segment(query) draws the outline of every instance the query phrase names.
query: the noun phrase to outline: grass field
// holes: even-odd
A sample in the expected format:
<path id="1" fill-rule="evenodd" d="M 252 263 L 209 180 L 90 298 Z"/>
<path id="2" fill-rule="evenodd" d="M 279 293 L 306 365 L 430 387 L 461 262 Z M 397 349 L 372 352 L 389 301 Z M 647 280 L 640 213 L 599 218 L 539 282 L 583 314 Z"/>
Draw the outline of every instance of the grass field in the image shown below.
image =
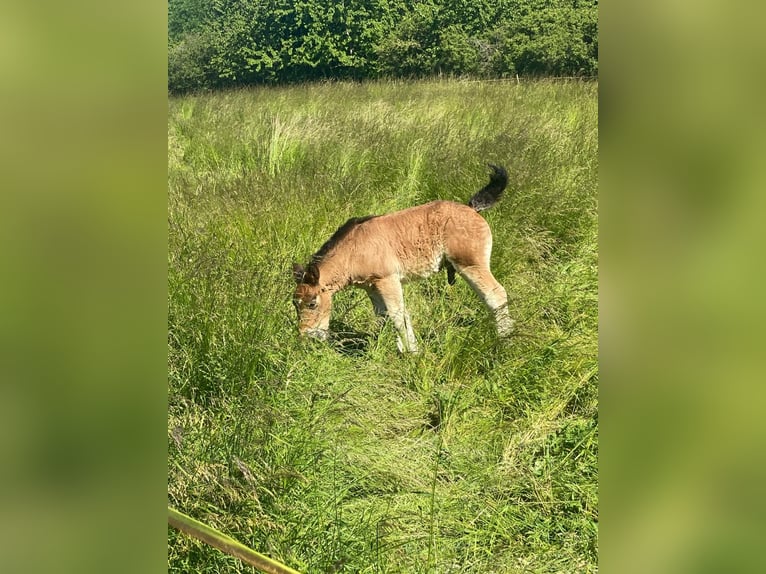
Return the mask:
<path id="1" fill-rule="evenodd" d="M 436 573 L 597 572 L 598 519 L 597 274 L 597 83 L 539 81 L 527 83 L 427 81 L 410 83 L 338 83 L 236 91 L 170 98 L 168 126 L 169 238 L 168 504 L 303 572 Z M 421 354 L 399 356 L 392 325 L 377 329 L 372 307 L 363 291 L 346 290 L 335 297 L 331 327 L 338 336 L 330 343 L 299 340 L 292 305 L 292 262 L 304 263 L 348 217 L 382 213 L 439 198 L 464 202 L 488 180 L 487 161 L 506 166 L 511 180 L 502 202 L 484 214 L 494 232 L 493 273 L 508 291 L 518 333 L 508 343 L 497 341 L 490 315 L 462 279 L 448 287 L 445 273 L 404 287 Z M 252 572 L 235 560 L 169 529 L 169 572 Z"/>

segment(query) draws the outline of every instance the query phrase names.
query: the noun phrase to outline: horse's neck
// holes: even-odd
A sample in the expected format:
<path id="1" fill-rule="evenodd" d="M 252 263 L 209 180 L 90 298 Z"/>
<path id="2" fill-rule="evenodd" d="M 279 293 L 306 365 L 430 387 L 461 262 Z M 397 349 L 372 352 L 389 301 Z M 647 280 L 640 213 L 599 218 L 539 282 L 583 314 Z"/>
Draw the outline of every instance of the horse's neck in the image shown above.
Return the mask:
<path id="1" fill-rule="evenodd" d="M 349 283 L 349 275 L 348 270 L 344 264 L 344 258 L 334 254 L 322 260 L 318 265 L 320 280 L 322 286 L 322 290 L 332 294 L 345 288 Z"/>

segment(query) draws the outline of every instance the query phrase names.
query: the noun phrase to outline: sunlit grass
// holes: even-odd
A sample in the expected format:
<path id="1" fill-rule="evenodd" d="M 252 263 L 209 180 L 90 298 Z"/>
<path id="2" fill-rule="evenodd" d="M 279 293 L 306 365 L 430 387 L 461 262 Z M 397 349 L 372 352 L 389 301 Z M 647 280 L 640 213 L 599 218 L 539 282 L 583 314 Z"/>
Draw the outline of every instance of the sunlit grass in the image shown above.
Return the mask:
<path id="1" fill-rule="evenodd" d="M 169 100 L 169 498 L 172 505 L 264 553 L 305 572 L 588 572 L 597 570 L 597 84 L 542 82 L 525 84 L 435 81 L 411 83 L 329 84 L 246 90 Z M 336 296 L 331 327 L 342 335 L 331 345 L 298 340 L 292 306 L 292 261 L 304 263 L 347 217 L 390 211 L 438 198 L 466 201 L 487 179 L 486 161 L 506 165 L 511 179 L 503 201 L 485 214 L 494 232 L 493 271 L 511 295 L 510 308 L 520 330 L 509 345 L 497 341 L 489 315 L 464 281 L 448 287 L 444 275 L 404 287 L 422 354 L 399 357 L 392 327 L 379 328 L 364 292 L 346 291 Z M 173 532 L 169 533 L 170 572 L 249 571 L 244 565 Z"/>

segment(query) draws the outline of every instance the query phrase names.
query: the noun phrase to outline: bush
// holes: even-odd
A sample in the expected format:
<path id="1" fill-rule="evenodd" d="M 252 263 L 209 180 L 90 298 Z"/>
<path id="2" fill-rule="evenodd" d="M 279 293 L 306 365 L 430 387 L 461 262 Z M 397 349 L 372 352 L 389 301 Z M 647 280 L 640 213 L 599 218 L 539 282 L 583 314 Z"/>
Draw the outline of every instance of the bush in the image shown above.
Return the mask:
<path id="1" fill-rule="evenodd" d="M 438 59 L 436 64 L 439 72 L 458 75 L 465 74 L 476 74 L 479 70 L 479 61 L 478 42 L 472 38 L 460 26 L 452 25 L 440 33 Z"/>
<path id="2" fill-rule="evenodd" d="M 597 73 L 598 11 L 596 0 L 510 0 L 499 7 L 497 3 L 460 0 L 351 0 L 323 2 L 316 0 L 219 0 L 213 5 L 203 0 L 172 0 L 169 4 L 169 90 L 178 92 L 231 85 L 248 85 L 334 78 L 425 77 L 435 74 L 505 77 L 515 75 L 593 75 Z"/>
<path id="3" fill-rule="evenodd" d="M 581 5 L 566 5 L 549 7 L 525 5 L 517 17 L 511 20 L 500 33 L 503 46 L 503 67 L 524 75 L 591 75 L 597 73 L 597 4 L 587 4 Z"/>
<path id="4" fill-rule="evenodd" d="M 212 87 L 216 82 L 216 76 L 210 64 L 213 48 L 207 37 L 204 33 L 196 32 L 185 35 L 177 42 L 169 46 L 168 53 L 168 90 L 173 93 L 182 93 Z"/>
<path id="5" fill-rule="evenodd" d="M 392 76 L 417 77 L 429 75 L 436 70 L 440 40 L 439 29 L 441 28 L 438 16 L 438 8 L 432 4 L 425 3 L 415 7 L 409 14 L 402 19 L 389 36 L 384 38 L 376 48 L 378 60 L 378 69 L 383 75 Z"/>

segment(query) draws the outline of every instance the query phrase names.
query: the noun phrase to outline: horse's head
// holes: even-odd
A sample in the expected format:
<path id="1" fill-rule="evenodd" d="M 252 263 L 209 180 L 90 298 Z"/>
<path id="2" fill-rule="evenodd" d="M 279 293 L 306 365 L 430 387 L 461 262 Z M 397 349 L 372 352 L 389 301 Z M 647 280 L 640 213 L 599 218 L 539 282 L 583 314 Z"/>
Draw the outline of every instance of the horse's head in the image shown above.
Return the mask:
<path id="1" fill-rule="evenodd" d="M 297 284 L 293 297 L 293 301 L 298 317 L 300 334 L 314 337 L 324 340 L 328 339 L 331 307 L 331 293 L 322 292 L 319 285 L 319 268 L 313 263 L 309 264 L 306 269 L 296 263 L 293 267 L 293 274 Z"/>

